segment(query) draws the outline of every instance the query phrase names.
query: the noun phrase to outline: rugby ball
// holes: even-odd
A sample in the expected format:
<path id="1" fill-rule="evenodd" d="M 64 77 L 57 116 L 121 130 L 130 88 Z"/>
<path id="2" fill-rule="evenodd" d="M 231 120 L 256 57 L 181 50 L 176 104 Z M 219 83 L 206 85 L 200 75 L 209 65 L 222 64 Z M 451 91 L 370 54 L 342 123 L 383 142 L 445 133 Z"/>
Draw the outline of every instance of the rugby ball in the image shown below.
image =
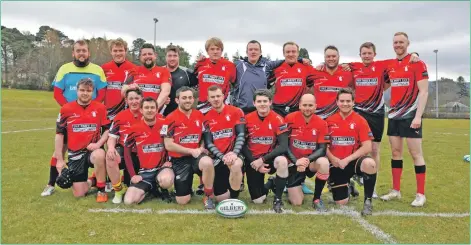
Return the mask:
<path id="1" fill-rule="evenodd" d="M 227 199 L 218 203 L 216 207 L 216 212 L 221 216 L 227 218 L 238 218 L 244 216 L 248 209 L 247 205 L 241 200 L 235 199 Z"/>

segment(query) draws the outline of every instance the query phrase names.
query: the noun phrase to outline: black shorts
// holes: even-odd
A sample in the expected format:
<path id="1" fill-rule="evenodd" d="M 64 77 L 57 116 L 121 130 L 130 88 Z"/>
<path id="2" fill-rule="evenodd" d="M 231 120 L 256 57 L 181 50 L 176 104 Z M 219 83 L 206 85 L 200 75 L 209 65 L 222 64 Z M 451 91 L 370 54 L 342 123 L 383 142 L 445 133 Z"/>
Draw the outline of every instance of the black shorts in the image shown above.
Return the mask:
<path id="1" fill-rule="evenodd" d="M 376 142 L 381 142 L 384 130 L 384 123 L 385 119 L 384 116 L 373 115 L 368 113 L 366 113 L 360 110 L 356 110 L 358 113 L 360 115 L 366 120 L 371 130 L 374 137 L 373 141 Z"/>
<path id="2" fill-rule="evenodd" d="M 202 172 L 199 168 L 199 162 L 203 156 L 207 156 L 206 154 L 202 154 L 197 158 L 190 156 L 186 156 L 178 158 L 171 158 L 172 168 L 175 174 L 174 185 L 176 193 L 176 196 L 186 196 L 192 194 L 193 174 L 195 173 L 200 176 L 202 176 Z"/>
<path id="3" fill-rule="evenodd" d="M 214 195 L 217 196 L 221 195 L 225 193 L 229 190 L 230 190 L 230 183 L 229 181 L 230 171 L 229 167 L 222 162 L 221 160 L 215 167 L 215 172 L 214 185 L 213 183 L 214 189 Z M 238 155 L 239 158 L 243 161 L 244 159 L 242 155 Z M 213 162 L 218 161 L 213 159 Z M 243 172 L 243 168 L 242 166 L 242 170 Z"/>
<path id="4" fill-rule="evenodd" d="M 348 190 L 348 186 L 350 179 L 356 174 L 362 174 L 361 169 L 361 164 L 363 160 L 371 157 L 367 156 L 364 156 L 352 161 L 343 169 L 331 166 L 330 169 L 329 185 L 331 186 L 332 193 L 334 201 L 337 201 L 345 199 L 349 197 Z"/>
<path id="5" fill-rule="evenodd" d="M 288 168 L 289 172 L 289 174 L 287 182 L 287 188 L 291 188 L 299 186 L 305 181 L 306 177 L 311 178 L 317 173 L 315 172 L 311 172 L 310 168 L 309 170 L 309 165 L 306 169 L 305 172 L 298 172 L 297 170 L 297 166 L 295 165 L 293 165 Z"/>
<path id="6" fill-rule="evenodd" d="M 285 117 L 289 114 L 291 113 L 299 110 L 298 106 L 287 107 L 283 106 L 272 105 L 272 110 L 274 111 L 278 114 L 283 117 Z"/>
<path id="7" fill-rule="evenodd" d="M 124 150 L 123 146 L 117 144 L 115 148 L 120 157 L 119 169 L 121 170 L 125 170 L 126 168 L 125 160 L 124 155 Z M 131 157 L 136 173 L 139 168 L 139 159 L 137 153 L 138 152 L 131 152 Z"/>
<path id="8" fill-rule="evenodd" d="M 82 152 L 76 153 L 73 156 L 69 151 L 68 158 L 67 167 L 75 172 L 72 176 L 72 181 L 73 183 L 78 182 L 86 182 L 88 178 L 88 169 L 94 167 L 92 163 L 91 162 L 91 152 L 87 150 Z"/>
<path id="9" fill-rule="evenodd" d="M 413 120 L 413 118 L 409 118 L 411 119 L 394 120 L 390 119 L 388 121 L 388 126 L 387 135 L 390 136 L 398 136 L 404 138 L 422 138 L 422 132 L 423 120 L 420 127 L 416 129 L 411 128 L 410 126 Z"/>
<path id="10" fill-rule="evenodd" d="M 139 182 L 135 184 L 131 184 L 131 187 L 134 187 L 142 190 L 146 193 L 156 189 L 158 185 L 157 181 L 157 177 L 160 172 L 167 167 L 163 167 L 161 168 L 147 169 L 143 169 L 139 170 L 138 175 L 142 176 L 143 179 Z"/>

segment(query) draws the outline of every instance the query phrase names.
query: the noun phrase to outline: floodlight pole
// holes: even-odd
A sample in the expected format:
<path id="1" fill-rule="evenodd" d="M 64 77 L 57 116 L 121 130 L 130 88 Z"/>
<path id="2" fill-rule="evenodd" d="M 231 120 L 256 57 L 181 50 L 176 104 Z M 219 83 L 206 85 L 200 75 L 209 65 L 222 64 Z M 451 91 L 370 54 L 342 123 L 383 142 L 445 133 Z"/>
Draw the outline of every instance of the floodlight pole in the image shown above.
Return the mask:
<path id="1" fill-rule="evenodd" d="M 156 41 L 156 25 L 158 21 L 158 19 L 157 18 L 153 18 L 154 24 L 154 43 L 153 44 L 155 49 Z"/>
<path id="2" fill-rule="evenodd" d="M 436 107 L 436 118 L 439 118 L 439 101 L 438 92 L 439 88 L 438 79 L 438 49 L 437 49 L 433 51 L 436 55 L 436 87 L 435 91 L 436 93 L 435 103 Z"/>

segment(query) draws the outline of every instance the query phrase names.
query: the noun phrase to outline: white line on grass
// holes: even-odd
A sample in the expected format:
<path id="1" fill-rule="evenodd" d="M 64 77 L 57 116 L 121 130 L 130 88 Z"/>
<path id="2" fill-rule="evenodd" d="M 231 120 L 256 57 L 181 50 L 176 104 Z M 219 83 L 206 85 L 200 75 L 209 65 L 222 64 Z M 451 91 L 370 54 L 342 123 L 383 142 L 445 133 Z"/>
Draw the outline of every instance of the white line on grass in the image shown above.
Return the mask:
<path id="1" fill-rule="evenodd" d="M 47 130 L 56 129 L 54 128 L 37 128 L 39 129 L 34 129 L 20 130 L 10 131 L 6 131 L 2 132 L 2 134 L 17 133 L 25 132 L 36 131 L 40 131 Z"/>
<path id="2" fill-rule="evenodd" d="M 44 118 L 40 119 L 32 119 L 26 120 L 28 119 L 23 120 L 19 119 L 20 120 L 11 119 L 13 120 L 4 120 L 0 121 L 3 123 L 16 122 L 29 122 L 38 121 L 51 120 L 58 119 L 56 118 Z"/>
<path id="3" fill-rule="evenodd" d="M 373 212 L 372 216 L 399 216 L 420 217 L 437 217 L 450 218 L 454 218 L 469 217 L 471 213 L 435 213 L 415 212 L 404 212 L 391 210 L 387 210 L 385 211 Z"/>
<path id="4" fill-rule="evenodd" d="M 468 136 L 468 134 L 462 133 L 464 134 L 456 133 L 441 132 L 434 132 L 435 134 L 448 135 L 457 135 L 464 136 Z"/>

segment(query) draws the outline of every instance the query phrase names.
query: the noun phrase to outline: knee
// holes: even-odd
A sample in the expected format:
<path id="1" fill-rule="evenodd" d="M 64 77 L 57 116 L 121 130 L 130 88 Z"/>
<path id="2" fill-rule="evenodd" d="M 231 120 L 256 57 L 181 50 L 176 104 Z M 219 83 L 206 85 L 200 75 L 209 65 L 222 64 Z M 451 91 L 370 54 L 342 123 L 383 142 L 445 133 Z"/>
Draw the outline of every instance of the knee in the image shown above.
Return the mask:
<path id="1" fill-rule="evenodd" d="M 91 155 L 91 160 L 93 164 L 103 165 L 105 158 L 105 151 L 102 149 L 98 149 L 94 151 L 93 151 Z"/>
<path id="2" fill-rule="evenodd" d="M 361 171 L 367 174 L 375 174 L 377 171 L 376 164 L 373 158 L 367 158 L 363 160 L 361 164 Z"/>
<path id="3" fill-rule="evenodd" d="M 336 204 L 339 205 L 344 205 L 348 204 L 348 200 L 349 200 L 347 197 L 346 199 L 340 200 L 339 201 L 335 201 Z"/>
<path id="4" fill-rule="evenodd" d="M 243 164 L 242 160 L 238 158 L 233 164 L 230 169 L 232 173 L 233 172 L 242 172 L 242 168 Z"/>
<path id="5" fill-rule="evenodd" d="M 168 175 L 166 175 L 158 178 L 158 182 L 161 188 L 165 189 L 169 189 L 173 184 L 174 176 Z"/>
<path id="6" fill-rule="evenodd" d="M 86 197 L 85 196 L 86 193 L 77 191 L 73 191 L 73 193 L 74 197 L 78 198 L 82 197 Z"/>
<path id="7" fill-rule="evenodd" d="M 301 206 L 303 203 L 303 198 L 289 198 L 290 202 L 291 205 L 296 206 Z"/>
<path id="8" fill-rule="evenodd" d="M 277 167 L 277 169 L 287 169 L 288 167 L 288 162 L 286 158 L 287 157 L 281 156 L 279 156 L 275 158 L 274 162 Z"/>
<path id="9" fill-rule="evenodd" d="M 327 158 L 325 157 L 321 157 L 316 160 L 316 164 L 320 165 L 319 166 L 319 171 L 325 173 L 327 173 L 329 170 L 329 162 Z"/>
<path id="10" fill-rule="evenodd" d="M 130 205 L 134 204 L 134 202 L 133 198 L 128 195 L 125 195 L 124 200 L 124 204 L 126 205 Z"/>
<path id="11" fill-rule="evenodd" d="M 422 153 L 420 149 L 411 149 L 409 150 L 411 157 L 415 160 L 416 160 L 422 157 Z"/>
<path id="12" fill-rule="evenodd" d="M 199 167 L 201 171 L 205 170 L 214 169 L 213 162 L 211 158 L 204 156 L 206 157 L 201 158 L 200 162 L 199 163 Z"/>
<path id="13" fill-rule="evenodd" d="M 402 156 L 402 149 L 398 147 L 392 146 L 391 149 L 392 155 L 398 157 Z"/>
<path id="14" fill-rule="evenodd" d="M 263 204 L 266 198 L 266 195 L 264 195 L 260 197 L 252 200 L 254 204 Z"/>
<path id="15" fill-rule="evenodd" d="M 190 196 L 185 196 L 183 197 L 176 197 L 176 199 L 177 203 L 181 205 L 185 205 L 189 203 L 190 199 Z"/>

